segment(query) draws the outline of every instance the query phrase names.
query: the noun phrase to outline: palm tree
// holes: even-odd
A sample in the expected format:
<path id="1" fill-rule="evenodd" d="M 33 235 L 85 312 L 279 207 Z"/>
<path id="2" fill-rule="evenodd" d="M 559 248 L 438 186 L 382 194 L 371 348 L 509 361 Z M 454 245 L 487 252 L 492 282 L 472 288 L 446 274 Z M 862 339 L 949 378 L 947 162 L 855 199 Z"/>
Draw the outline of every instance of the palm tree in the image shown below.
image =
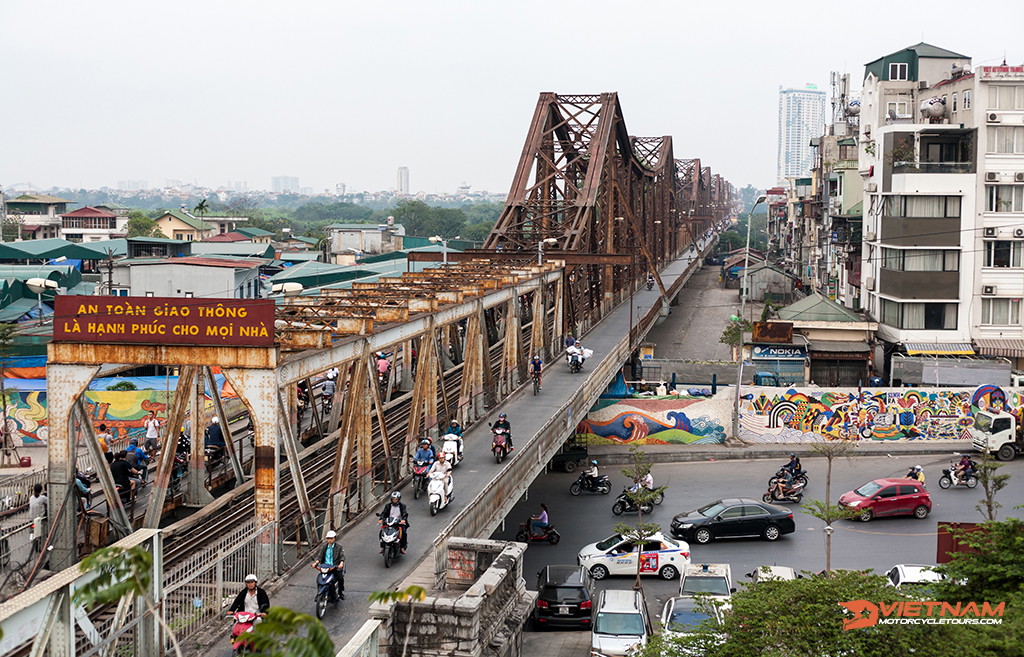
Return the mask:
<path id="1" fill-rule="evenodd" d="M 194 207 L 193 212 L 197 215 L 204 216 L 208 213 L 210 209 L 208 204 L 208 200 L 204 198 Z"/>

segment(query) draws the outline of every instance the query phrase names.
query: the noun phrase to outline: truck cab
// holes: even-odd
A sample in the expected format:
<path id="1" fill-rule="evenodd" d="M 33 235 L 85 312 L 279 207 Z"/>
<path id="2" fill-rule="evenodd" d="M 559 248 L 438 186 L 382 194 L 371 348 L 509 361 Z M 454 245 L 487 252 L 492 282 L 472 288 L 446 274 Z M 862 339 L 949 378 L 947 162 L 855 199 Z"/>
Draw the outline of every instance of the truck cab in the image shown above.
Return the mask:
<path id="1" fill-rule="evenodd" d="M 754 373 L 754 385 L 763 386 L 771 386 L 778 387 L 780 384 L 777 376 L 773 372 L 759 371 Z"/>
<path id="2" fill-rule="evenodd" d="M 974 417 L 974 423 L 969 429 L 973 445 L 976 450 L 982 452 L 987 451 L 1004 461 L 1009 461 L 1024 452 L 1024 441 L 1022 441 L 1021 427 L 1017 421 L 1016 417 L 1004 411 L 984 410 L 979 410 Z"/>

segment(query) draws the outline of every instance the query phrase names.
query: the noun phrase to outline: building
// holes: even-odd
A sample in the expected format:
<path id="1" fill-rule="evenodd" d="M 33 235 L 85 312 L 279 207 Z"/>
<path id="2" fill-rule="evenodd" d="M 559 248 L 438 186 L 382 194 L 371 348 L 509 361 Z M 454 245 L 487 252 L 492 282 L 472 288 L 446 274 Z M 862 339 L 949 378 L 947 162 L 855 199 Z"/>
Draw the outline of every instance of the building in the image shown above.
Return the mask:
<path id="1" fill-rule="evenodd" d="M 237 224 L 247 222 L 248 217 L 211 216 L 197 217 L 182 209 L 166 212 L 155 220 L 158 226 L 165 236 L 171 239 L 190 241 L 201 241 L 215 234 L 232 232 L 237 230 Z"/>
<path id="2" fill-rule="evenodd" d="M 61 215 L 67 211 L 67 206 L 75 202 L 49 195 L 35 194 L 24 194 L 5 201 L 8 218 L 18 223 L 19 229 L 19 239 L 49 239 L 59 237 L 62 223 Z"/>
<path id="3" fill-rule="evenodd" d="M 260 277 L 260 268 L 267 260 L 201 256 L 185 256 L 187 257 L 119 260 L 114 266 L 112 293 L 116 295 L 170 297 L 223 298 L 261 298 L 264 293 Z"/>
<path id="4" fill-rule="evenodd" d="M 409 171 L 408 167 L 402 166 L 397 169 L 397 185 L 396 189 L 397 193 L 405 195 L 410 194 L 409 177 Z"/>
<path id="5" fill-rule="evenodd" d="M 61 215 L 61 237 L 71 242 L 79 243 L 86 242 L 95 242 L 119 238 L 126 236 L 128 215 L 119 215 L 107 210 L 95 207 L 87 206 Z"/>
<path id="6" fill-rule="evenodd" d="M 351 264 L 357 256 L 386 253 L 403 249 L 404 225 L 390 223 L 386 224 L 331 224 L 326 227 L 328 246 L 328 256 L 333 264 Z"/>
<path id="7" fill-rule="evenodd" d="M 829 387 L 866 385 L 872 373 L 873 363 L 872 345 L 877 327 L 877 323 L 863 317 L 819 294 L 813 293 L 806 297 L 778 310 L 778 321 L 791 324 L 794 333 L 801 335 L 806 339 L 808 360 L 807 367 L 808 380 L 820 385 Z"/>
<path id="8" fill-rule="evenodd" d="M 298 193 L 300 190 L 299 181 L 298 177 L 286 176 L 277 176 L 271 178 L 271 191 L 276 194 L 289 193 Z"/>
<path id="9" fill-rule="evenodd" d="M 789 178 L 809 177 L 814 159 L 814 155 L 809 144 L 811 139 L 821 136 L 825 117 L 825 92 L 817 89 L 813 84 L 801 89 L 780 87 L 778 105 L 778 135 L 777 180 L 782 183 Z"/>

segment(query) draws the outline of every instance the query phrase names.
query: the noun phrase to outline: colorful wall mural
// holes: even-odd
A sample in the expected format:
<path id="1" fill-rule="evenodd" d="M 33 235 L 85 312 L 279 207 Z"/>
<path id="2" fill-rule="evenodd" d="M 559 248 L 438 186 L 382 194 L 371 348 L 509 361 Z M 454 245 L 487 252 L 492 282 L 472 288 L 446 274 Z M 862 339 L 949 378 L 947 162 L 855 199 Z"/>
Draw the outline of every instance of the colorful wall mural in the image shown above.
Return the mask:
<path id="1" fill-rule="evenodd" d="M 1004 409 L 1024 421 L 1024 389 L 1004 389 L 993 385 L 975 388 L 918 388 L 846 389 L 745 387 L 741 398 L 740 438 L 749 443 L 804 443 L 822 440 L 892 441 L 969 440 L 968 430 L 978 409 Z M 673 396 L 599 400 L 576 429 L 594 444 L 697 444 L 722 443 L 730 432 L 735 392 L 726 388 L 712 398 Z"/>

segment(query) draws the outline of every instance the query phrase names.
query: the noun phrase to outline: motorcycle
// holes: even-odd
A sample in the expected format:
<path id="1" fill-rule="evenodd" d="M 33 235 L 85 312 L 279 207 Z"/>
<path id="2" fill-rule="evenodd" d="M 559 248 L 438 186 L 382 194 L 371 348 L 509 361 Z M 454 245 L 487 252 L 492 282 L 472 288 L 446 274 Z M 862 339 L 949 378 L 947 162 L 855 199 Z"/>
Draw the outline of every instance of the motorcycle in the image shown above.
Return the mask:
<path id="1" fill-rule="evenodd" d="M 585 473 L 581 473 L 577 480 L 570 486 L 569 491 L 571 495 L 578 496 L 583 492 L 591 492 L 603 494 L 609 494 L 611 489 L 609 478 L 605 475 L 599 475 L 592 480 Z"/>
<path id="2" fill-rule="evenodd" d="M 805 486 L 809 483 L 809 479 L 806 470 L 800 469 L 793 473 L 793 479 L 794 483 L 799 483 L 803 486 Z M 781 468 L 778 472 L 769 479 L 768 486 L 770 488 L 774 487 L 776 483 L 781 476 L 781 471 L 786 468 Z"/>
<path id="3" fill-rule="evenodd" d="M 968 469 L 965 477 L 961 478 L 956 472 L 956 468 L 957 462 L 952 463 L 950 467 L 942 470 L 942 475 L 939 480 L 939 486 L 943 489 L 947 489 L 953 486 L 972 489 L 976 487 L 978 483 L 978 479 L 975 475 L 975 462 L 972 460 Z"/>
<path id="4" fill-rule="evenodd" d="M 382 520 L 379 535 L 380 546 L 383 550 L 384 562 L 386 568 L 390 566 L 400 555 L 401 533 L 403 530 L 400 520 L 390 517 L 388 517 Z"/>
<path id="5" fill-rule="evenodd" d="M 453 479 L 438 472 L 430 473 L 427 489 L 431 516 L 434 516 L 440 510 L 444 508 L 450 503 L 453 493 Z M 445 483 L 443 483 L 447 478 L 447 485 L 446 496 L 443 494 Z"/>
<path id="6" fill-rule="evenodd" d="M 577 354 L 571 354 L 568 358 L 569 368 L 571 373 L 577 373 L 581 371 L 582 365 L 582 361 L 581 357 Z"/>
<path id="7" fill-rule="evenodd" d="M 335 604 L 339 601 L 339 597 L 337 583 L 337 577 L 333 567 L 325 564 L 312 565 L 318 571 L 317 580 L 317 593 L 315 597 L 315 612 L 318 619 L 322 619 L 324 617 L 328 603 Z"/>
<path id="8" fill-rule="evenodd" d="M 461 461 L 462 456 L 460 449 L 460 437 L 455 434 L 448 433 L 441 438 L 441 452 L 447 453 L 447 459 L 454 469 Z"/>
<path id="9" fill-rule="evenodd" d="M 654 285 L 654 281 L 652 278 L 648 278 L 646 284 L 647 290 L 649 291 L 653 290 Z"/>
<path id="10" fill-rule="evenodd" d="M 792 502 L 797 503 L 801 502 L 805 485 L 799 482 L 794 478 L 791 490 L 783 492 L 781 498 L 774 485 L 761 497 L 764 503 L 780 502 Z"/>
<path id="11" fill-rule="evenodd" d="M 253 630 L 257 614 L 244 611 L 239 611 L 232 614 L 234 621 L 232 628 L 231 645 L 236 654 L 241 654 L 251 652 L 252 648 L 251 643 L 245 635 Z"/>
<path id="12" fill-rule="evenodd" d="M 553 545 L 560 541 L 560 535 L 552 524 L 546 527 L 543 534 L 533 534 L 532 529 L 528 521 L 519 524 L 518 530 L 516 534 L 516 541 L 523 542 L 541 542 L 545 541 Z"/>
<path id="13" fill-rule="evenodd" d="M 624 489 L 617 498 L 612 508 L 612 512 L 616 515 L 621 515 L 625 512 L 636 512 L 639 508 L 631 497 L 629 489 Z M 644 514 L 652 514 L 654 506 L 652 502 L 645 502 L 639 506 L 640 512 Z"/>
<path id="14" fill-rule="evenodd" d="M 413 477 L 413 487 L 414 499 L 418 499 L 421 493 L 426 492 L 427 486 L 427 479 L 426 474 L 432 462 L 425 460 L 418 460 L 414 459 L 412 463 Z"/>
<path id="15" fill-rule="evenodd" d="M 506 457 L 508 453 L 507 438 L 507 432 L 503 427 L 493 428 L 492 449 L 492 454 L 495 456 L 496 462 L 500 464 Z"/>

